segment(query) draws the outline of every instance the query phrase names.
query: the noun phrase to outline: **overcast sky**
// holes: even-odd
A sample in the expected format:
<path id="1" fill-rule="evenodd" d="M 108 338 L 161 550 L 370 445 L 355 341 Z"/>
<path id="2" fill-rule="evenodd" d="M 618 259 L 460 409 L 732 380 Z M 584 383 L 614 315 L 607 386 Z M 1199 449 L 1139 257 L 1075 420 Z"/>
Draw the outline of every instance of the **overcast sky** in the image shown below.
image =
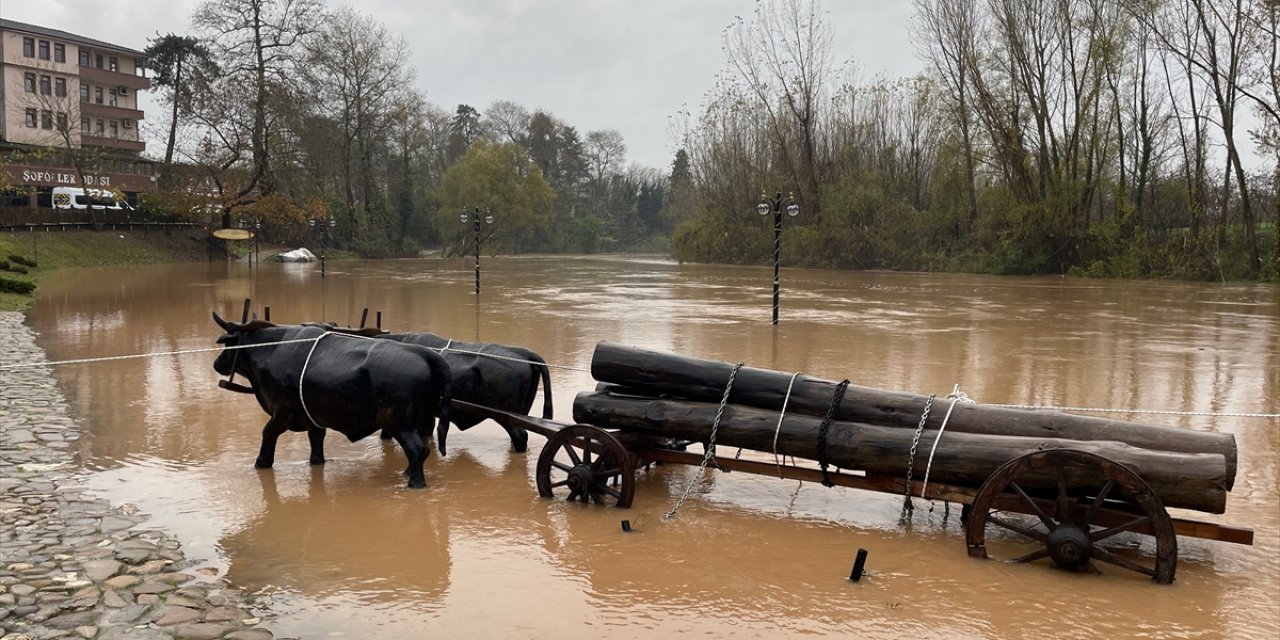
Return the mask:
<path id="1" fill-rule="evenodd" d="M 349 4 L 403 35 L 411 48 L 417 83 L 429 101 L 451 112 L 459 104 L 467 104 L 482 112 L 494 100 L 510 100 L 531 109 L 543 108 L 576 128 L 582 136 L 593 130 L 618 129 L 628 145 L 628 161 L 668 169 L 674 152 L 668 120 L 685 106 L 695 111 L 726 60 L 720 49 L 722 31 L 737 16 L 751 18 L 756 0 L 362 0 Z M 188 33 L 195 0 L 0 0 L 0 17 L 45 26 L 141 50 L 156 33 Z M 909 41 L 910 3 L 903 0 L 827 0 L 824 4 L 834 31 L 833 60 L 836 65 L 852 59 L 864 78 L 881 72 L 894 77 L 914 74 L 922 68 Z M 160 143 L 150 142 L 149 153 L 159 153 Z"/>

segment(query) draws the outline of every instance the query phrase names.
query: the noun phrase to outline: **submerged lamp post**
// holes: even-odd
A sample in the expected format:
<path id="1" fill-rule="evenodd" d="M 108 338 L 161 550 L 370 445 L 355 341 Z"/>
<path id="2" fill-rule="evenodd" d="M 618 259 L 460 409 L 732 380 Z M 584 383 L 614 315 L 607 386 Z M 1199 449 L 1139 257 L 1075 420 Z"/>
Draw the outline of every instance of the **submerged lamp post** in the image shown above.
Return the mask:
<path id="1" fill-rule="evenodd" d="M 261 220 L 255 217 L 252 222 L 245 220 L 241 220 L 239 225 L 241 229 L 251 230 L 253 242 L 253 248 L 250 261 L 250 268 L 256 262 L 260 263 L 260 256 L 258 234 L 261 228 Z M 144 229 L 146 228 L 144 221 Z"/>
<path id="2" fill-rule="evenodd" d="M 755 210 L 762 216 L 767 216 L 772 210 L 774 217 L 773 282 L 772 313 L 772 324 L 777 326 L 779 319 L 780 285 L 779 274 L 783 205 L 786 204 L 786 212 L 791 217 L 797 216 L 800 212 L 800 208 L 791 193 L 784 201 L 780 190 L 771 201 L 762 192 L 761 199 Z"/>
<path id="3" fill-rule="evenodd" d="M 321 270 L 321 277 L 325 278 L 325 258 L 328 241 L 330 237 L 331 229 L 336 226 L 336 220 L 330 216 L 327 220 L 322 218 L 313 218 L 309 219 L 309 226 L 314 227 L 320 226 L 321 232 L 321 236 L 322 248 L 320 256 Z"/>
<path id="4" fill-rule="evenodd" d="M 484 224 L 492 224 L 494 221 L 494 217 L 487 208 L 482 214 L 480 209 L 477 206 L 472 212 L 462 211 L 459 217 L 461 223 L 465 224 L 469 222 L 473 222 L 474 238 L 475 282 L 475 294 L 480 295 L 480 238 L 481 222 L 483 217 Z"/>

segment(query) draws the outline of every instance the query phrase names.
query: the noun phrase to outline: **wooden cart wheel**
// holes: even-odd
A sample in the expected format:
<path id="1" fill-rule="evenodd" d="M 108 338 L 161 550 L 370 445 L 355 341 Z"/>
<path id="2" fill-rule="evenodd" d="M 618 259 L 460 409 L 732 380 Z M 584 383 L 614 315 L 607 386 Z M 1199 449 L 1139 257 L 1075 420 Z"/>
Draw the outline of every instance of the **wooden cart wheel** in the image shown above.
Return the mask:
<path id="1" fill-rule="evenodd" d="M 567 492 L 566 500 L 609 504 L 621 508 L 630 508 L 635 488 L 635 459 L 611 433 L 589 425 L 572 425 L 562 429 L 549 438 L 537 460 L 536 477 L 539 494 L 544 497 L 556 497 L 557 491 Z"/>
<path id="2" fill-rule="evenodd" d="M 1103 457 L 1080 451 L 1064 449 L 1033 452 L 1006 463 L 986 480 L 976 496 L 966 524 L 966 541 L 971 558 L 988 558 L 986 532 L 988 524 L 1013 534 L 1016 541 L 1038 543 L 1041 548 L 1007 560 L 1027 563 L 1048 557 L 1056 567 L 1098 573 L 1097 561 L 1149 576 L 1158 583 L 1167 584 L 1173 582 L 1177 557 L 1177 541 L 1168 512 L 1146 482 L 1129 469 Z M 1114 550 L 1104 548 L 1101 543 L 1123 532 L 1145 532 L 1155 537 L 1156 551 L 1154 559 L 1129 558 Z M 1009 514 L 1024 514 L 1031 517 L 1016 517 Z"/>

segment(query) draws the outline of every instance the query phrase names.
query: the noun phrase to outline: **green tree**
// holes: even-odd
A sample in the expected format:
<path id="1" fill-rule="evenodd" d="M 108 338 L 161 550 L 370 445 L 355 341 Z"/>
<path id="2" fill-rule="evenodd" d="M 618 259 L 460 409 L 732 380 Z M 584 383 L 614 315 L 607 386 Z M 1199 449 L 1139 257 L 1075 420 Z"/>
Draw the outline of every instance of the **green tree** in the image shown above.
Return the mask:
<path id="1" fill-rule="evenodd" d="M 490 239 L 509 249 L 522 251 L 547 249 L 532 244 L 530 240 L 548 224 L 555 195 L 547 184 L 537 166 L 533 164 L 523 149 L 513 144 L 498 144 L 478 140 L 444 175 L 439 191 L 442 207 L 437 216 L 438 229 L 457 228 L 458 237 L 466 231 L 457 222 L 458 211 L 477 209 L 492 211 L 496 219 L 496 223 L 486 229 Z"/>
<path id="2" fill-rule="evenodd" d="M 171 107 L 171 118 L 163 163 L 167 167 L 172 164 L 178 126 L 182 116 L 190 112 L 193 92 L 198 91 L 203 79 L 217 73 L 217 67 L 208 48 L 195 37 L 170 34 L 151 39 L 145 52 L 148 66 L 153 72 L 152 83 L 167 90 L 167 99 Z"/>

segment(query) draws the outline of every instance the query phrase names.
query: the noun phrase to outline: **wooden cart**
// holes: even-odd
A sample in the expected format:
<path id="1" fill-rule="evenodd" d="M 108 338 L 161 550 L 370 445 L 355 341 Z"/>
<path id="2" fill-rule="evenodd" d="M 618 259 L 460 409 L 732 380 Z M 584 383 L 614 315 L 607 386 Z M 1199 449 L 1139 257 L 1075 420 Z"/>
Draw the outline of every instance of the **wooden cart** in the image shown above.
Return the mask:
<path id="1" fill-rule="evenodd" d="M 1177 536 L 1183 536 L 1249 545 L 1253 544 L 1253 530 L 1173 517 L 1143 479 L 1120 464 L 1093 453 L 1068 449 L 1057 449 L 1020 456 L 997 470 L 977 489 L 930 482 L 926 488 L 919 479 L 911 482 L 910 493 L 914 496 L 963 504 L 968 554 L 976 558 L 988 558 L 988 536 L 1031 542 L 1032 552 L 999 559 L 1027 563 L 1049 557 L 1055 567 L 1098 572 L 1098 562 L 1143 574 L 1164 585 L 1173 581 L 1177 562 Z M 654 462 L 703 466 L 704 455 L 684 450 L 688 444 L 627 432 L 515 414 L 455 401 L 456 406 L 507 426 L 523 428 L 548 438 L 536 462 L 536 482 L 540 496 L 625 508 L 631 507 L 635 492 L 637 469 Z M 833 485 L 900 495 L 908 491 L 905 477 L 853 471 L 826 471 L 796 464 L 779 464 L 714 455 L 706 465 L 722 469 L 819 483 L 826 479 Z M 1126 532 L 1153 537 L 1156 551 L 1150 557 L 1116 551 L 1100 543 Z M 1047 493 L 1026 491 L 1018 481 L 1033 474 L 1048 474 L 1056 479 L 1057 491 Z M 1084 485 L 1101 489 L 1081 490 Z"/>

